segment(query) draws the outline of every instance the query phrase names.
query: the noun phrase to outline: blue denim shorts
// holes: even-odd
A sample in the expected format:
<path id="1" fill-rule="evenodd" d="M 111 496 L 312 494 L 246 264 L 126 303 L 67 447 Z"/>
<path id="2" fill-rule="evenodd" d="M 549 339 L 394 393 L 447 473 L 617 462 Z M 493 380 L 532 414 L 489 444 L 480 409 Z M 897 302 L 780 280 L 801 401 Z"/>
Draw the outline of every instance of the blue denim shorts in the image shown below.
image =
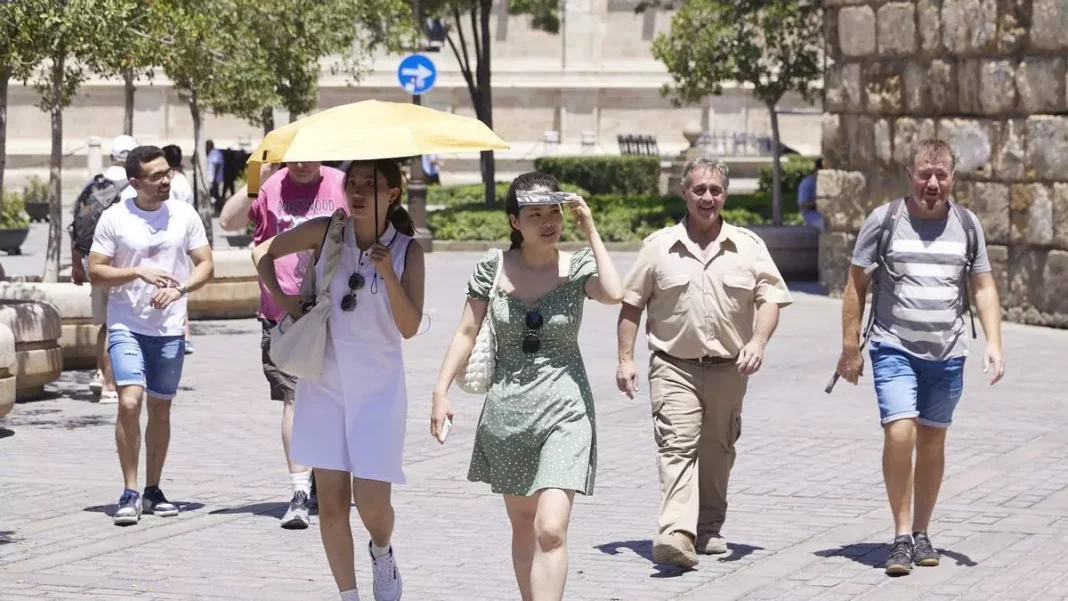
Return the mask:
<path id="1" fill-rule="evenodd" d="M 185 341 L 183 335 L 173 336 L 152 336 L 135 333 L 128 330 L 111 328 L 109 332 L 109 354 L 117 387 L 132 385 L 144 387 L 149 396 L 163 400 L 170 400 L 176 395 L 182 372 L 185 354 Z"/>
<path id="2" fill-rule="evenodd" d="M 918 423 L 932 427 L 947 428 L 951 423 L 954 410 L 962 394 L 965 357 L 956 357 L 941 361 L 920 359 L 894 347 L 872 341 L 870 350 L 874 383 L 882 425 L 896 420 L 916 418 Z"/>

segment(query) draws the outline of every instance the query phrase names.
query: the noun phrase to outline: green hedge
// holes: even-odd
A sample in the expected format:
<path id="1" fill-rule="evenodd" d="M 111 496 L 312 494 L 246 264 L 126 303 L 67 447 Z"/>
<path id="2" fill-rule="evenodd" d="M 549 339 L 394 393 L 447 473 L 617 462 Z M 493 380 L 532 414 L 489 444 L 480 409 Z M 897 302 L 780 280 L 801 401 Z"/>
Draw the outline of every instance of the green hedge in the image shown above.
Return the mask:
<path id="1" fill-rule="evenodd" d="M 796 154 L 789 154 L 780 158 L 782 169 L 782 192 L 784 200 L 784 212 L 787 204 L 796 204 L 796 202 L 787 203 L 785 199 L 791 197 L 795 198 L 802 179 L 814 171 L 814 160 L 805 158 Z M 758 187 L 758 192 L 766 193 L 770 198 L 773 184 L 773 167 L 769 165 L 761 168 L 759 172 Z"/>
<path id="2" fill-rule="evenodd" d="M 608 242 L 638 242 L 656 230 L 676 224 L 685 214 L 685 204 L 679 196 L 647 195 L 643 196 L 595 195 L 587 199 L 602 239 Z M 428 214 L 428 225 L 436 239 L 466 241 L 504 241 L 509 239 L 510 229 L 508 217 L 502 208 L 486 209 L 480 201 L 464 205 L 456 204 Z M 770 203 L 764 211 L 763 198 L 740 195 L 729 197 L 723 216 L 727 222 L 740 226 L 764 224 L 770 221 Z M 582 240 L 581 235 L 576 232 L 572 218 L 565 217 L 561 239 L 565 241 Z M 792 217 L 784 217 L 784 223 L 800 223 L 800 216 L 795 213 Z"/>
<path id="3" fill-rule="evenodd" d="M 592 195 L 603 194 L 646 195 L 657 194 L 659 186 L 660 163 L 658 157 L 630 155 L 610 156 L 578 156 L 540 157 L 535 160 L 534 165 L 536 170 L 552 175 L 560 181 L 584 188 Z"/>

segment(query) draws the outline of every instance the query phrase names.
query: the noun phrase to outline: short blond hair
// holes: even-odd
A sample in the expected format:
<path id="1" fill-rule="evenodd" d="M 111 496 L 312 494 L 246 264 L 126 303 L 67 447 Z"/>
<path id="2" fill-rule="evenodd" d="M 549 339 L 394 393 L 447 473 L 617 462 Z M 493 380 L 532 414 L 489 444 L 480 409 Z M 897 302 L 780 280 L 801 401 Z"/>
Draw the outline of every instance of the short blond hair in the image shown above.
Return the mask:
<path id="1" fill-rule="evenodd" d="M 936 138 L 926 138 L 915 144 L 909 155 L 909 162 L 908 166 L 910 170 L 915 167 L 917 158 L 923 157 L 932 158 L 948 158 L 950 165 L 950 169 L 954 170 L 956 160 L 951 147 L 949 143 L 944 140 Z"/>

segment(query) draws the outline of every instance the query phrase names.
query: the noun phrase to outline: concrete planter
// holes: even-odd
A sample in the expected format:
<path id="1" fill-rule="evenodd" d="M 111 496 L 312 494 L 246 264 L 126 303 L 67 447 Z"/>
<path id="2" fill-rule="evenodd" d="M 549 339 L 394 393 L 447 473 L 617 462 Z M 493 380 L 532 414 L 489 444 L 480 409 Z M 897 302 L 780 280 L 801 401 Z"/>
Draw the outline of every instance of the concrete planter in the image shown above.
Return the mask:
<path id="1" fill-rule="evenodd" d="M 2 300 L 0 304 L 0 323 L 9 327 L 14 334 L 16 362 L 14 369 L 16 380 L 16 401 L 28 400 L 40 397 L 44 392 L 44 386 L 56 380 L 63 371 L 63 352 L 59 343 L 62 333 L 60 313 L 56 306 L 49 302 Z"/>
<path id="2" fill-rule="evenodd" d="M 45 302 L 50 303 L 56 307 L 61 317 L 61 334 L 59 342 L 63 355 L 63 369 L 69 370 L 88 369 L 96 369 L 96 338 L 100 326 L 92 324 L 91 288 L 88 284 L 77 286 L 68 282 L 51 283 L 29 282 L 1 282 L 0 287 L 0 299 Z"/>
<path id="3" fill-rule="evenodd" d="M 190 318 L 194 320 L 230 319 L 255 317 L 259 304 L 259 291 L 258 276 L 251 259 L 251 251 L 247 249 L 240 250 L 213 250 L 213 256 L 215 269 L 213 279 L 202 288 L 190 294 L 189 301 Z"/>
<path id="4" fill-rule="evenodd" d="M 0 325 L 0 417 L 7 415 L 14 407 L 16 400 L 16 387 L 15 370 L 17 363 L 14 335 L 10 328 L 5 325 Z"/>
<path id="5" fill-rule="evenodd" d="M 0 229 L 0 251 L 4 251 L 11 255 L 21 255 L 21 246 L 25 241 L 28 236 L 29 228 L 21 228 L 19 229 Z"/>
<path id="6" fill-rule="evenodd" d="M 819 229 L 805 226 L 781 226 L 756 225 L 746 227 L 757 234 L 766 244 L 774 262 L 785 280 L 796 281 L 808 281 L 817 280 L 819 276 Z"/>

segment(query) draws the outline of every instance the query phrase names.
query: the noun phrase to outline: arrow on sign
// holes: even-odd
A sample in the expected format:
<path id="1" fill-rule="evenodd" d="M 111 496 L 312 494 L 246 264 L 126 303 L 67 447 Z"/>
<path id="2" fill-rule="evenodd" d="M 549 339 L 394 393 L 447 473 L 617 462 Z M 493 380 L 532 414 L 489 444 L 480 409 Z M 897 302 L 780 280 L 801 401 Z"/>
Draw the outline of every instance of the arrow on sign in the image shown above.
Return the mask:
<path id="1" fill-rule="evenodd" d="M 420 63 L 414 68 L 406 68 L 401 70 L 401 75 L 408 77 L 414 77 L 416 81 L 416 87 L 422 87 L 425 79 L 426 79 L 434 73 Z"/>

